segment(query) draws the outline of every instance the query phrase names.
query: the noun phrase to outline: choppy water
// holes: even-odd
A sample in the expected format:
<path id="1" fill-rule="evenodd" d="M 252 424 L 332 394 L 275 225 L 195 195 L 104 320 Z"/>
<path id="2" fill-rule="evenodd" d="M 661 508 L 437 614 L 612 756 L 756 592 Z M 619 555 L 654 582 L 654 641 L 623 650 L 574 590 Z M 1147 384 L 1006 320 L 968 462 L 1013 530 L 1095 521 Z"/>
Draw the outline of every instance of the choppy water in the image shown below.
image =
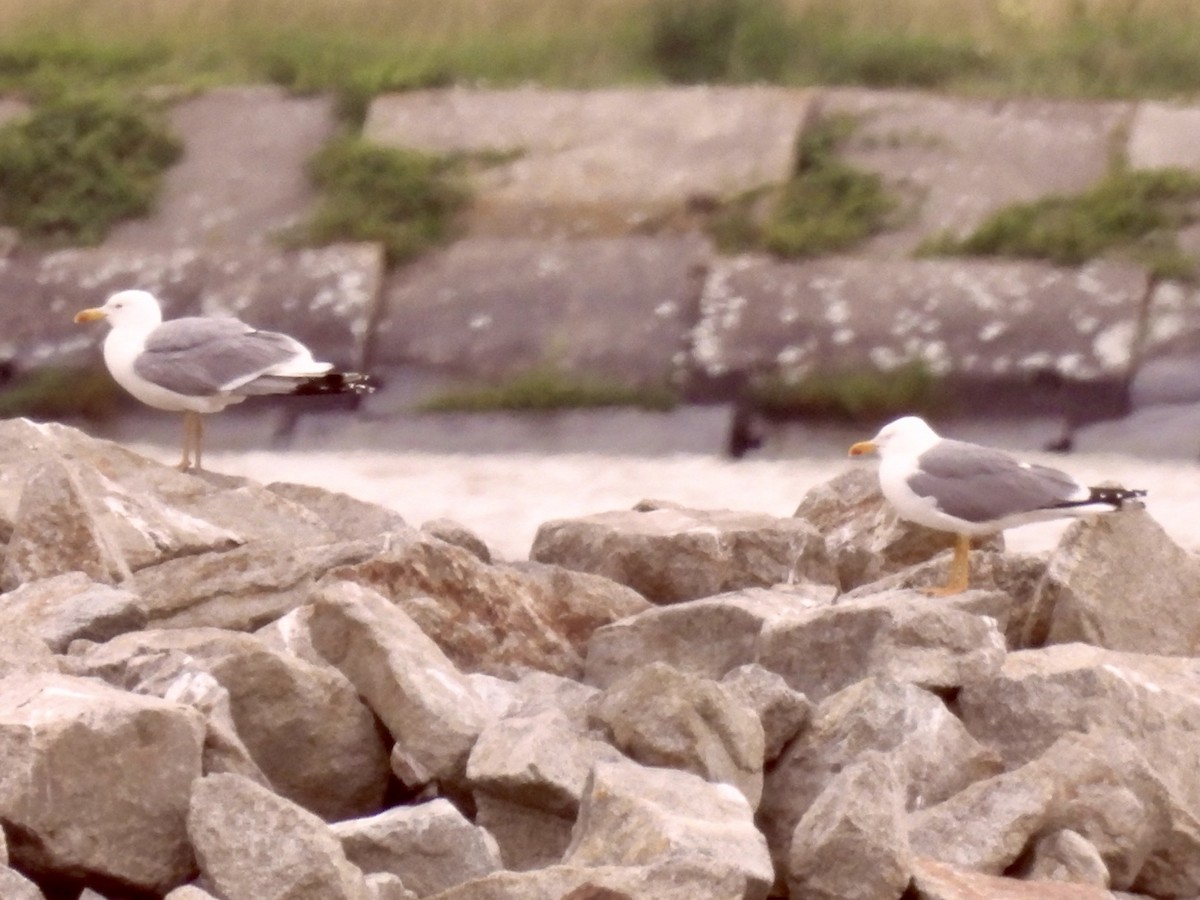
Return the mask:
<path id="1" fill-rule="evenodd" d="M 734 461 L 722 456 L 723 420 L 700 412 L 665 418 L 633 413 L 587 414 L 519 419 L 508 417 L 433 417 L 402 423 L 372 423 L 321 416 L 297 429 L 290 450 L 248 449 L 271 443 L 264 434 L 212 430 L 205 467 L 262 481 L 292 481 L 320 486 L 395 509 L 414 526 L 433 518 L 450 517 L 474 529 L 502 559 L 525 559 L 538 526 L 548 520 L 628 507 L 645 498 L 663 499 L 694 507 L 748 510 L 790 516 L 808 489 L 853 466 L 874 464 L 845 458 L 849 442 L 867 436 L 851 428 L 789 426 L 773 434 L 765 447 L 750 458 Z M 1146 458 L 1121 452 L 1093 452 L 1059 455 L 1036 452 L 1057 430 L 1054 422 L 964 422 L 945 433 L 1021 451 L 1026 458 L 1062 468 L 1091 483 L 1109 481 L 1149 490 L 1148 510 L 1177 542 L 1190 550 L 1200 550 L 1200 465 L 1193 459 Z M 1068 523 L 1052 521 L 1013 529 L 1007 533 L 1008 548 L 1025 552 L 1049 552 Z M 169 428 L 155 422 L 155 442 L 124 440 L 151 457 L 172 464 L 179 456 L 174 440 L 175 417 L 168 417 Z"/>

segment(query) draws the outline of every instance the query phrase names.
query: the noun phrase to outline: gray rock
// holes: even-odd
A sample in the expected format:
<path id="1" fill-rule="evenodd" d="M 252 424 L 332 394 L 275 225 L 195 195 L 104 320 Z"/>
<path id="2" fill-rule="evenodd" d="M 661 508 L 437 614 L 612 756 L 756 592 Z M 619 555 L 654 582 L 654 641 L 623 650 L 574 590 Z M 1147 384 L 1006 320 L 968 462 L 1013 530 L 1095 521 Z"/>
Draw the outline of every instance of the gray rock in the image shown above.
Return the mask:
<path id="1" fill-rule="evenodd" d="M 1029 879 L 1091 884 L 1106 888 L 1110 886 L 1110 875 L 1104 861 L 1096 847 L 1078 832 L 1068 829 L 1060 829 L 1039 837 L 1034 844 L 1028 874 Z"/>
<path id="2" fill-rule="evenodd" d="M 713 785 L 690 773 L 643 767 L 631 762 L 598 763 L 592 771 L 571 842 L 562 862 L 568 865 L 649 865 L 675 860 L 705 860 L 741 876 L 746 900 L 762 900 L 775 877 L 764 838 L 755 827 L 751 809 L 740 792 L 727 785 Z"/>
<path id="3" fill-rule="evenodd" d="M 421 366 L 468 375 L 469 384 L 490 385 L 495 379 L 543 369 L 630 387 L 664 390 L 684 357 L 698 275 L 712 251 L 709 243 L 692 235 L 664 235 L 558 241 L 512 238 L 465 238 L 394 273 L 389 280 L 375 338 L 373 364 Z"/>
<path id="4" fill-rule="evenodd" d="M 901 897 L 911 880 L 912 860 L 904 816 L 905 788 L 888 757 L 871 752 L 834 777 L 805 813 L 795 828 L 786 862 L 790 896 L 824 900 L 875 900 L 886 897 Z"/>
<path id="5" fill-rule="evenodd" d="M 527 872 L 499 872 L 439 894 L 436 900 L 567 900 L 625 900 L 629 898 L 652 898 L 656 900 L 743 900 L 762 896 L 756 885 L 748 885 L 744 873 L 732 870 L 722 861 L 689 858 L 645 866 L 607 865 L 553 865 Z"/>
<path id="6" fill-rule="evenodd" d="M 1062 735 L 1071 732 L 1086 732 L 1100 722 L 1138 744 L 1160 774 L 1165 774 L 1163 764 L 1181 765 L 1190 745 L 1190 723 L 1195 721 L 1200 732 L 1200 693 L 1196 686 L 1200 673 L 1200 660 L 1118 652 L 1081 644 L 1062 644 L 1008 654 L 1000 670 L 965 684 L 957 697 L 956 708 L 970 734 L 998 751 L 1009 769 L 1037 758 Z M 1163 733 L 1157 724 L 1168 720 L 1185 731 Z"/>
<path id="7" fill-rule="evenodd" d="M 543 809 L 497 797 L 483 791 L 477 791 L 472 795 L 476 805 L 476 822 L 496 839 L 506 869 L 520 872 L 544 869 L 560 862 L 571 840 L 576 813 L 566 816 L 554 814 Z"/>
<path id="8" fill-rule="evenodd" d="M 672 507 L 643 511 L 612 511 L 575 519 L 546 522 L 538 530 L 530 558 L 601 575 L 630 586 L 654 603 L 667 604 L 696 599 L 745 588 L 803 581 L 833 584 L 837 577 L 828 558 L 822 537 L 809 523 L 796 519 L 779 519 L 759 513 L 693 510 Z"/>
<path id="9" fill-rule="evenodd" d="M 764 257 L 737 257 L 714 262 L 704 289 L 700 319 L 693 331 L 695 364 L 712 377 L 740 371 L 771 371 L 786 379 L 799 380 L 813 373 L 886 372 L 919 360 L 935 375 L 988 386 L 986 396 L 976 397 L 974 405 L 996 402 L 1005 383 L 1026 403 L 1034 397 L 1033 375 L 1047 370 L 1065 378 L 1112 385 L 1123 384 L 1131 371 L 1146 282 L 1142 269 L 1107 263 L 1090 264 L 1079 269 L 1062 269 L 1038 262 L 954 259 L 880 260 L 844 256 L 789 263 Z"/>
<path id="10" fill-rule="evenodd" d="M 144 627 L 147 617 L 136 596 L 128 591 L 96 582 L 81 572 L 71 572 L 59 576 L 29 582 L 6 595 L 0 609 L 0 621 L 11 627 L 29 631 L 36 635 L 55 653 L 64 653 L 72 641 L 78 639 L 101 641 Z"/>
<path id="11" fill-rule="evenodd" d="M 215 774 L 196 780 L 186 818 L 187 828 L 203 880 L 216 895 L 231 900 L 300 900 L 373 900 L 362 872 L 348 861 L 337 837 L 317 816 L 249 780 L 233 774 Z"/>
<path id="12" fill-rule="evenodd" d="M 211 894 L 196 885 L 185 885 L 176 888 L 167 894 L 163 900 L 215 900 Z"/>
<path id="13" fill-rule="evenodd" d="M 492 555 L 485 542 L 475 533 L 461 524 L 451 519 L 443 518 L 428 521 L 422 524 L 420 530 L 430 536 L 467 550 L 479 558 L 481 562 L 488 564 L 493 562 Z"/>
<path id="14" fill-rule="evenodd" d="M 472 824 L 448 800 L 440 798 L 427 803 L 411 807 L 395 807 L 372 817 L 341 822 L 332 826 L 334 834 L 340 839 L 348 859 L 366 873 L 390 873 L 399 877 L 406 888 L 419 897 L 428 896 L 502 869 L 497 843 L 485 830 Z"/>
<path id="15" fill-rule="evenodd" d="M 913 889 L 916 900 L 997 900 L 1110 900 L 1117 896 L 1106 889 L 1094 886 L 1039 880 L 1024 881 L 1013 878 L 1005 878 L 959 869 L 936 860 L 917 858 L 914 862 Z"/>
<path id="16" fill-rule="evenodd" d="M 835 776 L 867 752 L 878 751 L 890 757 L 903 787 L 906 809 L 913 810 L 937 804 L 975 782 L 999 772 L 997 756 L 972 738 L 939 698 L 913 685 L 871 678 L 852 685 L 820 704 L 814 721 L 788 748 L 767 774 L 758 819 L 777 860 L 784 865 L 797 822 Z"/>
<path id="17" fill-rule="evenodd" d="M 215 627 L 236 630 L 253 630 L 310 601 L 319 581 L 332 570 L 370 560 L 379 555 L 389 543 L 385 536 L 364 540 L 305 545 L 287 539 L 288 529 L 280 529 L 275 539 L 257 541 L 224 553 L 208 553 L 170 561 L 136 572 L 131 586 L 141 597 L 153 625 L 163 627 Z"/>
<path id="18" fill-rule="evenodd" d="M 474 181 L 478 199 L 469 222 L 472 232 L 535 234 L 629 231 L 644 222 L 680 214 L 690 201 L 738 195 L 763 184 L 784 181 L 792 170 L 795 141 L 815 96 L 809 91 L 765 86 L 696 86 L 681 88 L 611 88 L 583 92 L 532 87 L 487 90 L 454 88 L 386 95 L 372 102 L 363 133 L 370 140 L 442 153 L 464 151 L 521 151 L 512 159 L 486 169 Z M 753 143 L 743 140 L 747 132 L 757 135 Z"/>
<path id="19" fill-rule="evenodd" d="M 732 785 L 742 792 L 753 809 L 757 807 L 763 791 L 764 733 L 757 715 L 737 702 L 718 682 L 699 676 L 683 673 L 662 662 L 636 669 L 604 690 L 593 708 L 593 720 L 605 728 L 617 749 L 646 766 L 656 766 L 692 772 L 710 782 Z"/>
<path id="20" fill-rule="evenodd" d="M 230 693 L 195 659 L 181 650 L 167 650 L 162 652 L 140 655 L 130 660 L 128 666 L 118 666 L 102 671 L 115 686 L 152 696 L 167 698 L 174 702 L 190 706 L 204 715 L 206 727 L 202 768 L 204 773 L 230 772 L 242 775 L 269 787 L 270 781 L 257 764 L 237 731 L 232 712 Z M 95 675 L 87 656 L 92 647 L 84 641 L 72 645 L 72 655 L 63 660 L 62 669 L 72 674 Z"/>
<path id="21" fill-rule="evenodd" d="M 544 672 L 530 671 L 515 682 L 508 682 L 512 687 L 512 704 L 509 714 L 513 715 L 530 716 L 549 711 L 557 712 L 581 732 L 588 730 L 591 706 L 599 693 L 598 689 L 571 679 Z"/>
<path id="22" fill-rule="evenodd" d="M 811 523 L 825 538 L 829 555 L 837 568 L 839 584 L 844 591 L 875 582 L 887 575 L 907 569 L 953 547 L 955 536 L 901 520 L 881 493 L 876 470 L 856 466 L 813 488 L 806 494 L 794 515 Z M 987 539 L 984 545 L 990 549 L 1004 549 L 1002 534 Z"/>
<path id="23" fill-rule="evenodd" d="M 531 668 L 571 677 L 580 674 L 585 643 L 596 628 L 648 608 L 649 604 L 633 591 L 601 577 L 543 565 L 488 565 L 466 550 L 426 536 L 390 539 L 387 548 L 360 562 L 351 562 L 329 572 L 324 581 L 349 580 L 379 592 L 405 611 L 460 669 L 511 678 Z"/>
<path id="24" fill-rule="evenodd" d="M 402 782 L 414 788 L 436 781 L 457 781 L 465 771 L 468 753 L 488 720 L 487 708 L 455 666 L 407 614 L 371 590 L 343 582 L 325 587 L 315 598 L 309 626 L 313 647 L 344 673 L 396 741 L 392 751 L 392 769 Z"/>
<path id="25" fill-rule="evenodd" d="M 409 527 L 401 515 L 387 508 L 360 500 L 345 494 L 326 490 L 308 485 L 280 482 L 274 482 L 266 486 L 267 490 L 308 509 L 322 521 L 338 539 L 346 541 L 369 538 L 385 533 L 409 531 Z"/>
<path id="26" fill-rule="evenodd" d="M 60 671 L 60 658 L 49 649 L 43 640 L 24 628 L 0 630 L 0 678 L 18 674 L 34 674 Z"/>
<path id="27" fill-rule="evenodd" d="M 1060 824 L 1080 831 L 1097 845 L 1111 872 L 1113 887 L 1121 888 L 1136 874 L 1134 889 L 1145 893 L 1186 896 L 1200 890 L 1197 844 L 1200 839 L 1200 803 L 1194 777 L 1194 722 L 1200 721 L 1200 697 L 1197 693 L 1197 663 L 1193 659 L 1122 653 L 1072 643 L 1010 654 L 999 673 L 964 687 L 957 704 L 966 727 L 979 739 L 995 748 L 1011 768 L 1041 756 L 1053 742 L 1070 733 L 1095 730 L 1099 722 L 1115 737 L 1109 738 L 1103 752 L 1131 770 L 1130 759 L 1143 758 L 1156 786 L 1138 789 L 1137 800 L 1162 820 L 1152 851 L 1138 872 L 1106 850 L 1099 835 L 1069 821 Z M 1116 750 L 1120 737 L 1136 746 L 1136 755 Z"/>
<path id="28" fill-rule="evenodd" d="M 292 655 L 308 663 L 338 671 L 313 646 L 309 629 L 312 611 L 311 605 L 304 605 L 293 610 L 256 630 L 253 634 L 269 647 Z"/>
<path id="29" fill-rule="evenodd" d="M 131 633 L 85 651 L 77 657 L 78 670 L 127 688 L 157 693 L 170 699 L 180 698 L 195 685 L 197 676 L 207 674 L 227 693 L 230 718 L 236 738 L 243 742 L 250 758 L 278 793 L 323 817 L 335 820 L 373 812 L 381 806 L 389 777 L 388 748 L 371 711 L 360 700 L 354 686 L 342 674 L 273 649 L 254 636 L 201 627 Z M 253 776 L 239 766 L 232 769 Z"/>
<path id="30" fill-rule="evenodd" d="M 972 590 L 966 594 L 945 599 L 949 605 L 992 618 L 1005 636 L 1006 645 L 1010 650 L 1024 647 L 1037 594 L 1046 571 L 1047 561 L 1043 556 L 982 550 L 972 552 L 970 560 L 970 577 Z M 873 598 L 891 591 L 910 590 L 924 591 L 945 584 L 950 562 L 949 553 L 943 553 L 930 560 L 855 589 L 839 597 L 839 602 Z"/>
<path id="31" fill-rule="evenodd" d="M 6 866 L 0 866 L 0 895 L 7 900 L 45 900 L 45 896 L 36 884 L 17 871 Z"/>
<path id="32" fill-rule="evenodd" d="M 804 585 L 795 587 L 752 588 L 665 607 L 655 607 L 597 629 L 589 639 L 585 664 L 585 680 L 603 688 L 634 669 L 659 660 L 682 670 L 718 680 L 735 668 L 756 662 L 761 634 L 768 623 L 793 619 L 808 610 L 824 608 L 834 599 L 832 593 Z"/>
<path id="33" fill-rule="evenodd" d="M 1047 823 L 1056 797 L 1057 786 L 1048 773 L 1031 763 L 1029 767 L 974 783 L 948 800 L 915 813 L 911 825 L 912 850 L 918 855 L 938 859 L 960 868 L 994 874 L 1002 874 Z"/>
<path id="34" fill-rule="evenodd" d="M 1192 656 L 1200 654 L 1200 613 L 1194 600 L 1200 592 L 1200 559 L 1174 543 L 1158 523 L 1144 510 L 1130 510 L 1119 515 L 1099 517 L 1074 523 L 1064 535 L 1051 558 L 1036 598 L 1027 644 L 1081 642 L 1115 650 L 1167 655 Z"/>
<path id="35" fill-rule="evenodd" d="M 55 675 L 13 676 L 0 681 L 0 742 L 4 749 L 0 768 L 7 774 L 0 784 L 0 812 L 11 839 L 9 850 L 14 865 L 28 872 L 54 871 L 74 876 L 116 880 L 142 890 L 164 892 L 187 878 L 195 862 L 182 824 L 193 780 L 200 776 L 204 725 L 199 713 L 178 704 L 119 691 L 91 679 Z"/>
<path id="36" fill-rule="evenodd" d="M 940 804 L 913 814 L 910 821 L 912 847 L 918 854 L 960 867 L 995 874 L 1016 871 L 1029 876 L 1040 857 L 1036 851 L 1043 837 L 1064 833 L 1073 835 L 1070 869 L 1089 878 L 1055 878 L 1051 880 L 1088 880 L 1121 889 L 1131 889 L 1155 849 L 1165 845 L 1160 789 L 1144 758 L 1128 740 L 1099 731 L 1091 735 L 1065 735 L 1042 756 L 1020 768 L 974 784 Z M 1052 879 L 1044 869 L 1038 877 Z"/>
<path id="37" fill-rule="evenodd" d="M 518 701 L 516 686 L 513 682 L 482 673 L 468 673 L 466 677 L 476 693 L 484 703 L 492 720 L 499 719 L 511 713 Z"/>
<path id="38" fill-rule="evenodd" d="M 932 689 L 954 689 L 980 673 L 998 670 L 1005 656 L 1005 643 L 994 619 L 919 593 L 896 591 L 838 604 L 768 623 L 761 635 L 757 660 L 760 665 L 783 676 L 789 685 L 817 702 L 870 675 L 906 681 Z"/>
<path id="39" fill-rule="evenodd" d="M 222 475 L 207 471 L 192 472 L 184 477 L 190 489 L 183 492 L 162 495 L 163 499 L 175 506 L 235 531 L 240 543 L 275 540 L 281 533 L 287 533 L 296 545 L 316 545 L 337 541 L 336 533 L 319 515 L 303 504 L 245 478 Z M 229 550 L 233 543 L 211 548 L 218 550 Z M 135 491 L 138 487 L 137 479 L 131 479 Z M 336 501 L 336 495 L 330 494 L 331 503 Z"/>
<path id="40" fill-rule="evenodd" d="M 402 879 L 391 873 L 369 873 L 365 878 L 369 891 L 374 900 L 418 900 L 418 895 L 408 890 L 404 886 Z"/>
<path id="41" fill-rule="evenodd" d="M 790 688 L 781 676 L 754 663 L 731 670 L 721 680 L 721 684 L 735 701 L 756 712 L 763 727 L 764 735 L 764 756 L 766 763 L 771 763 L 780 755 L 786 746 L 812 719 L 815 708 L 805 695 Z"/>
<path id="42" fill-rule="evenodd" d="M 128 563 L 109 539 L 91 512 L 78 479 L 63 462 L 51 458 L 32 474 L 24 488 L 4 557 L 3 568 L 0 572 L 0 590 L 12 590 L 25 583 L 79 570 L 95 581 L 111 584 L 127 579 L 130 573 Z"/>
<path id="43" fill-rule="evenodd" d="M 620 761 L 623 755 L 611 745 L 586 733 L 561 711 L 550 709 L 539 712 L 512 715 L 486 725 L 471 751 L 466 770 L 466 781 L 473 791 L 563 818 L 573 819 L 576 814 L 591 770 L 598 761 Z"/>
<path id="44" fill-rule="evenodd" d="M 165 896 L 162 900 L 215 900 L 212 895 L 199 886 L 193 885 L 184 885 L 174 889 Z"/>

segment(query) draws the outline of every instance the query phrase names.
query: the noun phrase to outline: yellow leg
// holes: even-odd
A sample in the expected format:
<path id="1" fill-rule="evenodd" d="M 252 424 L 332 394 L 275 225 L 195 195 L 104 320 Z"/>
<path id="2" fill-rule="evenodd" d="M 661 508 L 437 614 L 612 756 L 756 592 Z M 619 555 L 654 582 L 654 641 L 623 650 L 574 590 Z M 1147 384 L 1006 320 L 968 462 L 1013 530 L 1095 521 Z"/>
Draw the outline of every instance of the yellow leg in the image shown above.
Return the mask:
<path id="1" fill-rule="evenodd" d="M 202 470 L 201 456 L 204 432 L 204 420 L 202 415 L 198 413 L 194 413 L 194 444 L 193 448 L 194 464 L 194 468 L 197 472 Z"/>
<path id="2" fill-rule="evenodd" d="M 187 471 L 190 466 L 190 452 L 192 421 L 193 412 L 188 411 L 183 412 L 182 455 L 181 459 L 177 466 L 180 471 Z"/>
<path id="3" fill-rule="evenodd" d="M 200 414 L 192 411 L 185 411 L 183 425 L 183 451 L 181 460 L 177 467 L 181 471 L 186 471 L 190 468 L 201 471 L 201 449 L 203 433 L 203 421 Z M 194 466 L 191 464 L 194 458 Z"/>
<path id="4" fill-rule="evenodd" d="M 970 537 L 960 533 L 957 537 L 947 582 L 941 587 L 933 589 L 927 592 L 930 596 L 946 596 L 960 593 L 966 591 L 969 585 L 969 567 Z"/>

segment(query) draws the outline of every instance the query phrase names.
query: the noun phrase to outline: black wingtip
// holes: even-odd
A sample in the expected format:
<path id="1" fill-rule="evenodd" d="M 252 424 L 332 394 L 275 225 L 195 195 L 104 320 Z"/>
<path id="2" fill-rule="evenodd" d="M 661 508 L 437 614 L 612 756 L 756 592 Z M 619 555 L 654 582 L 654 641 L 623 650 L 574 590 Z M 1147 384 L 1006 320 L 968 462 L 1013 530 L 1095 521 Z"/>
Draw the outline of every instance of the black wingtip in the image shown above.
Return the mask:
<path id="1" fill-rule="evenodd" d="M 1142 489 L 1127 489 L 1119 487 L 1104 486 L 1102 487 L 1091 487 L 1088 503 L 1102 503 L 1112 505 L 1115 509 L 1120 509 L 1127 503 L 1140 504 L 1140 500 L 1147 495 L 1147 491 Z"/>
<path id="2" fill-rule="evenodd" d="M 329 372 L 322 375 L 308 379 L 296 387 L 292 394 L 303 396 L 352 393 L 360 395 L 373 393 L 379 386 L 378 380 L 372 376 L 363 373 L 345 372 Z"/>

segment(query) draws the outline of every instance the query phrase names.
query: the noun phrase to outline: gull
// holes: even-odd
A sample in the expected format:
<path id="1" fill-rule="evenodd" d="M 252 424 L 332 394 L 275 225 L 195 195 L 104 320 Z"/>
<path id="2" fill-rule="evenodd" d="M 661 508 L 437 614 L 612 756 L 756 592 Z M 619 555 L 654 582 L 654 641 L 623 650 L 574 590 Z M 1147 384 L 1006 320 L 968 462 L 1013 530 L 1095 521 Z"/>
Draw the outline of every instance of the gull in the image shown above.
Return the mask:
<path id="1" fill-rule="evenodd" d="M 287 334 L 258 330 L 233 317 L 185 317 L 164 322 L 158 298 L 145 290 L 124 290 L 111 295 L 103 306 L 81 310 L 73 319 L 77 323 L 106 319 L 111 328 L 104 341 L 103 353 L 106 366 L 116 382 L 141 402 L 159 409 L 183 412 L 183 452 L 179 470 L 202 469 L 203 415 L 217 412 L 250 396 L 280 394 L 367 393 L 374 389 L 364 374 L 336 372 L 331 363 L 316 361 L 308 348 Z"/>
<path id="2" fill-rule="evenodd" d="M 1078 517 L 1118 511 L 1127 503 L 1136 503 L 1147 492 L 1116 487 L 1089 487 L 1059 469 L 1022 461 L 1005 452 L 977 444 L 942 438 L 921 417 L 907 416 L 885 425 L 873 439 L 852 444 L 848 452 L 853 456 L 876 453 L 880 456 L 879 480 L 882 493 L 903 519 L 957 536 L 948 582 L 931 593 L 948 596 L 968 589 L 970 537 L 992 534 L 1018 525 L 1064 517 Z"/>

